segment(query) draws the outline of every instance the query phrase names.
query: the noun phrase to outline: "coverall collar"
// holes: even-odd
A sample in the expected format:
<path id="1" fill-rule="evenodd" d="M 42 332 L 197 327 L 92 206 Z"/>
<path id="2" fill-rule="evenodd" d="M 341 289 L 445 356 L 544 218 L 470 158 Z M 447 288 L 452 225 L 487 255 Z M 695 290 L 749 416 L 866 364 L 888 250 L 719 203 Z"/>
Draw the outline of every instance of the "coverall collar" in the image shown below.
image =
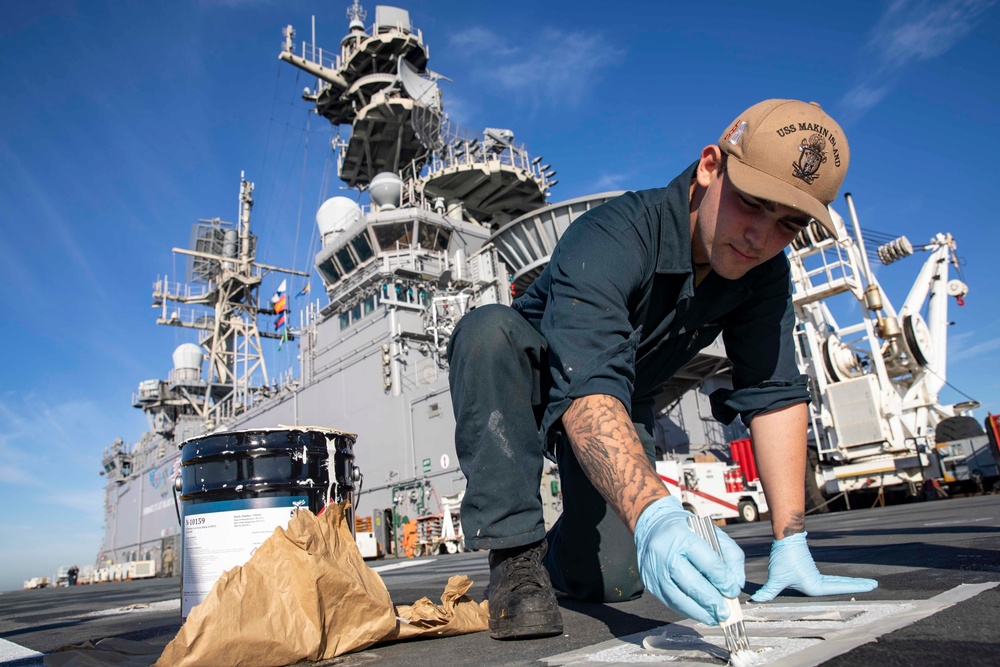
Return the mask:
<path id="1" fill-rule="evenodd" d="M 661 220 L 660 249 L 656 272 L 667 274 L 693 274 L 690 226 L 690 186 L 699 161 L 695 161 L 667 186 L 661 213 Z"/>

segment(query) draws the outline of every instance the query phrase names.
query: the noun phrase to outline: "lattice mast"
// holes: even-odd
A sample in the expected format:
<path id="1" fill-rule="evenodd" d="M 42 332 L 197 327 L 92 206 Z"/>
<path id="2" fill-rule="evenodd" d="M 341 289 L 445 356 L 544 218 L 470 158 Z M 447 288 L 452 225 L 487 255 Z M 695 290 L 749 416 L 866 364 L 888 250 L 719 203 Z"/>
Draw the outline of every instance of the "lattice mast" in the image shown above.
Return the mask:
<path id="1" fill-rule="evenodd" d="M 261 342 L 261 338 L 279 338 L 278 334 L 260 331 L 256 322 L 260 313 L 273 314 L 272 308 L 260 308 L 259 290 L 263 277 L 272 271 L 292 275 L 309 276 L 304 272 L 263 264 L 255 261 L 256 237 L 251 234 L 250 227 L 254 185 L 241 174 L 238 222 L 234 225 L 217 219 L 203 220 L 196 227 L 191 249 L 174 248 L 172 252 L 191 257 L 191 280 L 202 285 L 171 283 L 165 279 L 158 280 L 154 292 L 154 306 L 162 306 L 162 313 L 156 323 L 202 330 L 199 345 L 206 351 L 208 365 L 203 394 L 190 397 L 201 416 L 210 425 L 219 424 L 253 406 L 258 394 L 268 386 L 269 380 Z M 256 376 L 263 380 L 260 384 L 253 383 Z"/>

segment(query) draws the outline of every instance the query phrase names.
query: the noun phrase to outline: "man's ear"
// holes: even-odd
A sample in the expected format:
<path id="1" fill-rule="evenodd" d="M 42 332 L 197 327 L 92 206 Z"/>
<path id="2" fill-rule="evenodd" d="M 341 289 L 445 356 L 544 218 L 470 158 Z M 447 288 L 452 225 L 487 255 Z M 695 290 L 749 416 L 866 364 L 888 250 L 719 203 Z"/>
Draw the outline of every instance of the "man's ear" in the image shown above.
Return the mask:
<path id="1" fill-rule="evenodd" d="M 701 153 L 700 160 L 696 172 L 696 180 L 699 186 L 704 187 L 708 187 L 714 178 L 718 176 L 720 168 L 722 164 L 722 155 L 721 150 L 718 146 L 713 144 L 704 147 Z"/>

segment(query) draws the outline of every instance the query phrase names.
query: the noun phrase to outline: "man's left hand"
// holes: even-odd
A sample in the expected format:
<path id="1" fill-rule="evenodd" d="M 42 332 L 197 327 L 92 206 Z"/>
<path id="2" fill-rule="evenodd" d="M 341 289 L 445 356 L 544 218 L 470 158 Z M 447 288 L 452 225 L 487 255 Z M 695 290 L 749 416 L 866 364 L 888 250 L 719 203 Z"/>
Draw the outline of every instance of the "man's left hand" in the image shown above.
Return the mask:
<path id="1" fill-rule="evenodd" d="M 873 579 L 824 575 L 819 572 L 806 543 L 807 533 L 803 532 L 772 542 L 768 571 L 768 579 L 764 586 L 751 596 L 751 600 L 755 602 L 770 601 L 786 588 L 791 588 L 809 596 L 820 596 L 866 592 L 875 589 L 879 584 Z"/>

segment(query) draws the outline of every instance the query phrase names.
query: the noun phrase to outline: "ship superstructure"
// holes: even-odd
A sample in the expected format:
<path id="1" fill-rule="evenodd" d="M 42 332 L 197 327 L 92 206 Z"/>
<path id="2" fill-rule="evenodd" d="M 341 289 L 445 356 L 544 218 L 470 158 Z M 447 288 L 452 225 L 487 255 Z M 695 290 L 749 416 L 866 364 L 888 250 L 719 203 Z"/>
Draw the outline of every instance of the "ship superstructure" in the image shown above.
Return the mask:
<path id="1" fill-rule="evenodd" d="M 348 10 L 348 33 L 333 52 L 295 39 L 294 29 L 286 26 L 279 58 L 317 78 L 302 96 L 340 132 L 334 142 L 340 179 L 355 192 L 326 200 L 315 215 L 322 243 L 313 263 L 325 293 L 301 310 L 301 323 L 284 331 L 282 339 L 298 341 L 299 373 L 271 379 L 264 364 L 263 341 L 279 336 L 256 326 L 258 316 L 279 314 L 274 304 L 260 304 L 261 281 L 266 274 L 309 275 L 257 262 L 250 222 L 253 185 L 241 178 L 239 221 L 234 226 L 213 218 L 196 224 L 190 249 L 174 251 L 190 259 L 188 285 L 157 279 L 153 294 L 159 323 L 199 331 L 198 343 L 179 347 L 169 379 L 143 382 L 133 403 L 150 415 L 150 430 L 134 447 L 118 442 L 105 453 L 107 528 L 102 562 L 158 558 L 179 533 L 171 488 L 182 441 L 208 431 L 315 425 L 358 433 L 354 460 L 362 474 L 357 495 L 358 515 L 384 527 L 379 540 L 387 552 L 399 547 L 402 535 L 392 533 L 408 520 L 419 521 L 421 545 L 453 551 L 462 545 L 458 509 L 466 485 L 455 454 L 453 413 L 447 374 L 446 345 L 457 321 L 472 308 L 491 303 L 508 304 L 541 273 L 562 233 L 582 214 L 621 193 L 606 192 L 555 203 L 549 201 L 556 170 L 518 143 L 508 128 L 463 129 L 449 119 L 439 82 L 445 77 L 428 69 L 429 50 L 406 10 L 379 5 L 369 26 L 364 8 L 356 1 Z M 877 329 L 877 314 L 855 329 L 839 328 L 823 300 L 847 292 L 862 300 L 874 277 L 859 277 L 864 245 L 846 233 L 839 242 L 811 232 L 804 234 L 790 249 L 800 336 L 800 365 L 822 397 L 813 407 L 813 442 L 831 467 L 851 461 L 838 448 L 851 411 L 836 407 L 836 385 L 848 386 L 882 368 L 875 381 L 921 388 L 900 393 L 879 416 L 891 436 L 929 433 L 915 422 L 960 413 L 958 406 L 937 406 L 938 384 L 909 380 L 943 375 L 943 355 L 923 373 L 917 353 L 923 350 L 918 297 L 907 300 L 909 334 Z M 748 435 L 742 425 L 723 426 L 712 418 L 708 395 L 717 388 L 732 386 L 722 340 L 715 340 L 670 380 L 657 398 L 657 455 L 681 457 L 697 454 L 728 458 L 728 443 Z M 555 519 L 561 507 L 557 480 L 547 476 L 541 489 L 547 522 Z M 839 338 L 860 333 L 868 335 L 873 362 L 862 364 Z M 867 450 L 911 456 L 917 449 L 867 440 Z M 917 481 L 909 467 L 902 482 Z M 884 332 L 888 352 L 878 346 Z M 938 298 L 935 323 L 943 311 Z"/>
<path id="2" fill-rule="evenodd" d="M 349 138 L 336 140 L 341 181 L 368 192 L 369 204 L 361 206 L 337 196 L 324 203 L 316 217 L 324 243 L 315 262 L 329 301 L 315 306 L 301 335 L 302 385 L 289 400 L 269 402 L 240 423 L 262 426 L 315 415 L 359 434 L 356 462 L 365 475 L 359 515 L 392 511 L 394 521 L 456 506 L 465 486 L 454 451 L 454 423 L 447 379 L 446 345 L 456 322 L 469 310 L 483 304 L 509 303 L 540 273 L 561 233 L 580 215 L 621 193 L 602 193 L 548 205 L 557 171 L 516 142 L 512 130 L 490 127 L 474 133 L 450 121 L 438 82 L 443 77 L 427 69 L 426 48 L 404 9 L 376 7 L 376 21 L 365 31 L 359 23 L 360 9 L 357 3 L 347 11 L 352 29 L 334 56 L 305 42 L 296 48 L 290 26 L 280 58 L 317 77 L 316 87 L 303 93 L 333 125 L 352 125 Z M 678 400 L 685 390 L 728 367 L 721 344 L 715 344 L 695 359 L 663 394 L 664 404 Z M 559 507 L 557 488 L 546 482 L 542 493 L 553 516 Z"/>

